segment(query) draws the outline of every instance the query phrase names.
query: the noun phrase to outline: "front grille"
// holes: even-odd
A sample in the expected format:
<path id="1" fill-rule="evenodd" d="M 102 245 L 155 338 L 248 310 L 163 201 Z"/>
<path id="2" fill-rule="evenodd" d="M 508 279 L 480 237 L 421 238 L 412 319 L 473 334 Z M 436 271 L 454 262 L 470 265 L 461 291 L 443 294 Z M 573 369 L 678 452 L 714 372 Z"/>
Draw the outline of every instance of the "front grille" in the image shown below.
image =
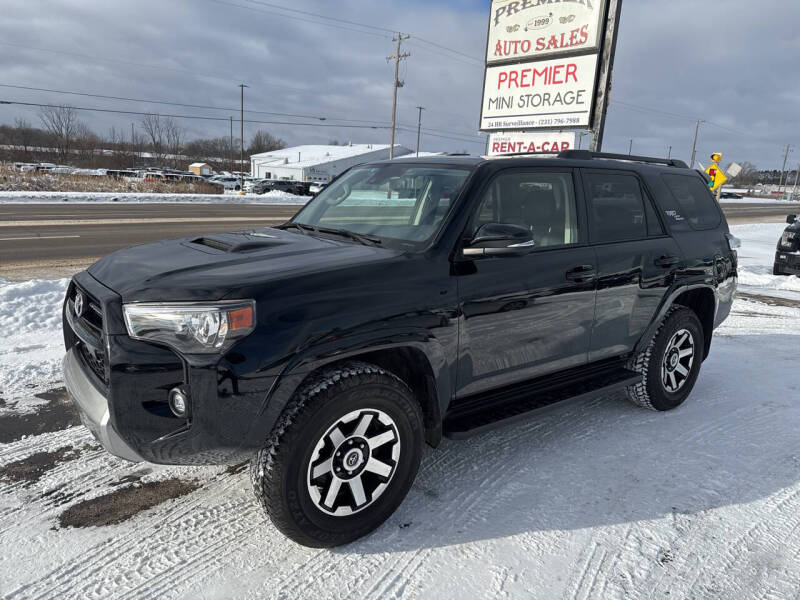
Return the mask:
<path id="1" fill-rule="evenodd" d="M 89 347 L 83 342 L 78 343 L 80 354 L 84 362 L 98 378 L 102 382 L 107 385 L 107 380 L 105 366 L 105 353 L 101 350 L 99 351 Z"/>
<path id="2" fill-rule="evenodd" d="M 78 343 L 80 355 L 83 361 L 98 378 L 102 382 L 107 385 L 105 345 L 103 341 L 103 312 L 101 303 L 86 291 L 73 283 L 68 294 L 67 308 L 71 313 L 76 326 L 82 326 L 90 335 L 76 333 L 80 339 Z M 82 309 L 79 315 L 76 310 L 76 300 L 79 293 L 82 297 Z M 93 339 L 82 339 L 86 337 Z"/>

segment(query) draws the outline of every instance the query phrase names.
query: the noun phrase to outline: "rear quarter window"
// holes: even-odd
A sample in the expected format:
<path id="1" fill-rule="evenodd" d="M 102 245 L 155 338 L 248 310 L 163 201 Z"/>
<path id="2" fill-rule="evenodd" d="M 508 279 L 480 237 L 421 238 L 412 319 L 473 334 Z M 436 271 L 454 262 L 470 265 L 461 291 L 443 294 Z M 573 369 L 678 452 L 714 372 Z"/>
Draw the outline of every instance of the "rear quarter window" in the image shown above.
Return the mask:
<path id="1" fill-rule="evenodd" d="M 663 179 L 670 192 L 678 203 L 685 218 L 694 230 L 703 230 L 716 228 L 721 223 L 721 217 L 715 200 L 705 183 L 699 177 L 679 175 L 662 175 Z"/>

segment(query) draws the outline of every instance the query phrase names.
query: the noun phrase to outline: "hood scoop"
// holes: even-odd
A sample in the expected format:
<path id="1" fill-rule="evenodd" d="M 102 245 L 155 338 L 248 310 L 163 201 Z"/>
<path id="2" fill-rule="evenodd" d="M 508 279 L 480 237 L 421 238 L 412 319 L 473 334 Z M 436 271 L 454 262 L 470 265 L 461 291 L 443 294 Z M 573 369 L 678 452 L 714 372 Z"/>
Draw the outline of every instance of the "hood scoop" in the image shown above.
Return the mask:
<path id="1" fill-rule="evenodd" d="M 190 244 L 212 249 L 220 252 L 231 253 L 239 253 L 283 245 L 287 242 L 269 234 L 253 232 L 253 233 L 224 234 L 209 236 L 204 236 L 191 240 Z"/>

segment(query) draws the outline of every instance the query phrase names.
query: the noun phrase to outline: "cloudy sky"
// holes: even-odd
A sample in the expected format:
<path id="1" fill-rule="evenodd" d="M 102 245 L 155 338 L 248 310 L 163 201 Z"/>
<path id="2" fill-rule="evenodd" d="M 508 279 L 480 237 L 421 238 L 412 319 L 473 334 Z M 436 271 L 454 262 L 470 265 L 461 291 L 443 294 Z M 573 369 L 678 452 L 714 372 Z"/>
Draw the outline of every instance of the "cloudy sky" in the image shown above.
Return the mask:
<path id="1" fill-rule="evenodd" d="M 481 152 L 484 138 L 477 132 L 489 0 L 136 0 L 3 0 L 0 31 L 0 99 L 126 111 L 210 117 L 222 120 L 180 119 L 190 138 L 228 135 L 230 116 L 238 115 L 239 83 L 246 83 L 246 122 L 249 133 L 261 127 L 295 144 L 341 141 L 388 143 L 393 67 L 385 58 L 394 52 L 391 29 L 411 34 L 403 49 L 411 53 L 400 69 L 405 85 L 399 93 L 399 142 L 413 148 L 416 142 L 417 105 L 425 106 L 422 149 Z M 750 161 L 763 168 L 780 168 L 786 143 L 796 144 L 790 163 L 800 162 L 800 2 L 785 0 L 702 2 L 695 0 L 625 0 L 604 150 L 626 152 L 633 137 L 634 153 L 664 155 L 670 145 L 674 156 L 689 159 L 696 119 L 704 119 L 698 151 L 700 160 L 719 149 L 727 160 Z M 97 132 L 113 127 L 129 129 L 141 116 L 83 111 L 80 116 Z M 18 116 L 38 124 L 36 108 L 0 105 L 0 123 L 10 123 Z M 130 101 L 27 90 L 10 85 L 137 99 Z M 154 101 L 217 107 L 223 110 L 160 104 Z M 309 13 L 287 12 L 281 6 Z"/>

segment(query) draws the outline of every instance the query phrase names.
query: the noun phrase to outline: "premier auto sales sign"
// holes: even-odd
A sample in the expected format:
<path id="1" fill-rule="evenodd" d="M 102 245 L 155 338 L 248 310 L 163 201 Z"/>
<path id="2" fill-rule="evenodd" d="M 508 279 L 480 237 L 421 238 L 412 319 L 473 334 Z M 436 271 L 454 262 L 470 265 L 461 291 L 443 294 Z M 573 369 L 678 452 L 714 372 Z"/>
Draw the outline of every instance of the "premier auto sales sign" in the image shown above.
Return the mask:
<path id="1" fill-rule="evenodd" d="M 607 0 L 493 0 L 491 7 L 492 12 L 489 28 L 487 55 L 487 64 L 546 57 L 572 51 L 599 51 L 601 35 L 601 24 L 605 15 Z"/>

